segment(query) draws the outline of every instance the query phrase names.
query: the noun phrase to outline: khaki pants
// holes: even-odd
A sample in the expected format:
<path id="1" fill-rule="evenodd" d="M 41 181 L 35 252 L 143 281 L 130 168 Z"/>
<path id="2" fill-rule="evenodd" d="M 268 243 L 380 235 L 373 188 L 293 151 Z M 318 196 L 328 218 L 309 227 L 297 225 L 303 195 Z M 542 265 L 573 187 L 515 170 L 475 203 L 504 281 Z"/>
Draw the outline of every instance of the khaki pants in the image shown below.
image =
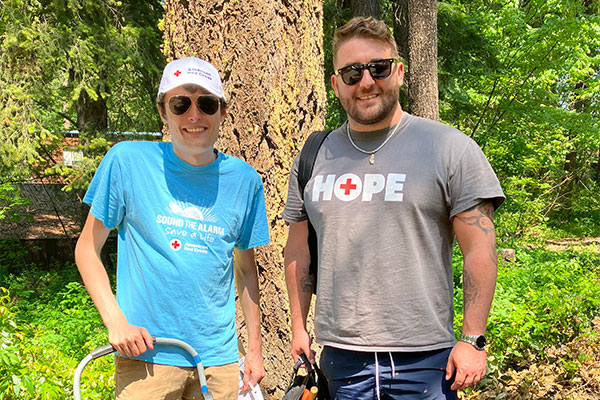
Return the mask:
<path id="1" fill-rule="evenodd" d="M 115 379 L 117 400 L 204 400 L 200 386 L 197 368 L 193 367 L 179 367 L 149 363 L 117 356 Z M 205 372 L 208 389 L 216 400 L 237 400 L 239 388 L 239 371 L 237 363 L 233 363 L 221 366 L 206 367 Z"/>

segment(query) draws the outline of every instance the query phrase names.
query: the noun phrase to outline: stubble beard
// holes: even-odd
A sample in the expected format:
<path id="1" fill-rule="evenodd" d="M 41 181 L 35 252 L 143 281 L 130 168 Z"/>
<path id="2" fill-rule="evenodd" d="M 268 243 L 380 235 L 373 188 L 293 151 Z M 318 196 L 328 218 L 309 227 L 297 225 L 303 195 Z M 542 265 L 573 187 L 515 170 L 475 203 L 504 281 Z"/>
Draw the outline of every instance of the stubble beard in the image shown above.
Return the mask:
<path id="1" fill-rule="evenodd" d="M 375 107 L 368 109 L 361 109 L 356 101 L 351 98 L 340 98 L 340 103 L 351 119 L 360 124 L 365 125 L 371 125 L 379 123 L 388 117 L 394 110 L 398 101 L 397 94 L 395 97 L 393 91 L 387 91 L 380 94 L 381 103 Z"/>

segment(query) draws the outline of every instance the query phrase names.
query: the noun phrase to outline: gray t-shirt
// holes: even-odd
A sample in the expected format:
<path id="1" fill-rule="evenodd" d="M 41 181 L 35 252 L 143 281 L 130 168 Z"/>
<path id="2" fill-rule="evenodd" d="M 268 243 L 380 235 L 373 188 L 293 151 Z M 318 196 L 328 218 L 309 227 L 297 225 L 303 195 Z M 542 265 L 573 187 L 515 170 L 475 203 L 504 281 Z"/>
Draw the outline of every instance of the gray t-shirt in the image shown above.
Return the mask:
<path id="1" fill-rule="evenodd" d="M 453 315 L 452 245 L 454 237 L 451 218 L 486 199 L 491 200 L 496 208 L 504 201 L 504 195 L 496 176 L 478 145 L 463 133 L 444 124 L 403 113 L 397 132 L 375 155 L 374 165 L 369 164 L 369 155 L 357 151 L 348 140 L 345 127 L 334 130 L 327 138 L 319 151 L 311 178 L 305 187 L 304 199 L 300 196 L 297 179 L 298 156 L 292 166 L 287 203 L 283 215 L 287 222 L 301 222 L 309 217 L 318 235 L 319 263 L 315 321 L 316 341 L 321 344 L 358 351 L 426 351 L 454 346 Z M 355 144 L 365 150 L 375 149 L 395 127 L 370 133 L 351 132 Z"/>

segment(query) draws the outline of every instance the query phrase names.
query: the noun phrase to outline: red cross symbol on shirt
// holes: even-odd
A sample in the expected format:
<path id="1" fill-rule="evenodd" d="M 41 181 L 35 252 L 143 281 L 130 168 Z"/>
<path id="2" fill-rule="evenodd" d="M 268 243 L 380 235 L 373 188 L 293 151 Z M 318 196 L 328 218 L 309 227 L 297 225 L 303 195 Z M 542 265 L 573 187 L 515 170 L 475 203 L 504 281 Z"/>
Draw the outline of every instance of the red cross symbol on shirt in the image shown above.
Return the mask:
<path id="1" fill-rule="evenodd" d="M 341 190 L 342 188 L 345 192 L 344 193 L 345 195 L 349 195 L 351 190 L 358 188 L 356 184 L 352 184 L 352 179 L 350 178 L 348 178 L 345 184 L 341 184 L 340 187 Z"/>
<path id="2" fill-rule="evenodd" d="M 177 77 L 181 74 L 181 71 L 178 70 L 173 74 Z"/>
<path id="3" fill-rule="evenodd" d="M 170 242 L 170 246 L 173 250 L 177 251 L 180 250 L 181 246 L 181 242 L 177 239 L 172 239 Z"/>

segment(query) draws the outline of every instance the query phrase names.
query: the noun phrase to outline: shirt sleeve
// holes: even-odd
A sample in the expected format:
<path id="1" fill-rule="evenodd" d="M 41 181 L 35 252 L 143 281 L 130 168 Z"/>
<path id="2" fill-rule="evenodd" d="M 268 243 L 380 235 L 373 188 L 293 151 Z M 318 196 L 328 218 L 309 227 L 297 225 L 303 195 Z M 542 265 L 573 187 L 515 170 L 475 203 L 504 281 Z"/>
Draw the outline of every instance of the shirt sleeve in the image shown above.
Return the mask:
<path id="1" fill-rule="evenodd" d="M 255 171 L 255 185 L 252 185 L 250 191 L 251 194 L 247 205 L 244 220 L 240 234 L 235 246 L 238 249 L 245 250 L 266 244 L 270 241 L 266 210 L 264 196 L 264 188 L 261 179 Z"/>
<path id="2" fill-rule="evenodd" d="M 283 219 L 288 222 L 301 222 L 308 219 L 308 218 L 304 204 L 303 197 L 300 191 L 298 177 L 299 153 L 293 162 L 289 178 L 287 201 L 282 215 Z"/>
<path id="3" fill-rule="evenodd" d="M 456 170 L 451 174 L 450 179 L 451 208 L 450 213 L 451 218 L 455 216 L 459 213 L 467 210 L 483 201 L 492 201 L 495 211 L 504 202 L 505 197 L 498 179 L 490 164 L 479 146 L 471 139 L 460 161 L 457 166 Z"/>
<path id="4" fill-rule="evenodd" d="M 112 229 L 120 225 L 125 215 L 125 206 L 123 178 L 121 164 L 119 155 L 121 146 L 115 145 L 110 149 L 101 162 L 84 197 L 83 201 L 91 206 L 91 211 L 92 215 L 104 223 L 107 228 Z"/>

